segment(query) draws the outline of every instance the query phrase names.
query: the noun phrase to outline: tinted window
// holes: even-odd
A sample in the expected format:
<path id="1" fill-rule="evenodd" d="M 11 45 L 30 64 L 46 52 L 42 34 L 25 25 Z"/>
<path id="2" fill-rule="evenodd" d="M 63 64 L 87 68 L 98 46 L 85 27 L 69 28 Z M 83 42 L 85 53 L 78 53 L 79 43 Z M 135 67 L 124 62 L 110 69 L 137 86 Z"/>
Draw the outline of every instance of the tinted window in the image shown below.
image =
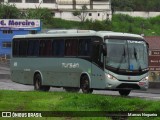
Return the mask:
<path id="1" fill-rule="evenodd" d="M 53 56 L 64 56 L 64 40 L 54 40 L 52 43 L 52 52 Z"/>
<path id="2" fill-rule="evenodd" d="M 91 40 L 93 41 L 92 48 L 92 59 L 95 64 L 96 62 L 96 65 L 99 65 L 102 69 L 103 67 L 103 46 L 101 45 L 102 41 L 102 39 L 101 38 L 97 38 L 95 37 Z"/>
<path id="3" fill-rule="evenodd" d="M 55 3 L 57 1 L 53 0 L 43 0 L 43 3 Z"/>
<path id="4" fill-rule="evenodd" d="M 13 40 L 13 56 L 18 56 L 19 54 L 19 41 L 17 40 Z"/>
<path id="5" fill-rule="evenodd" d="M 40 43 L 40 56 L 51 56 L 52 46 L 51 47 L 52 44 L 51 40 L 41 40 Z"/>
<path id="6" fill-rule="evenodd" d="M 91 39 L 80 39 L 79 42 L 79 56 L 90 56 L 91 50 Z"/>
<path id="7" fill-rule="evenodd" d="M 41 40 L 40 42 L 39 55 L 41 56 L 45 56 L 45 51 L 46 45 L 44 40 Z"/>
<path id="8" fill-rule="evenodd" d="M 11 48 L 11 42 L 3 42 L 2 47 L 5 48 Z"/>
<path id="9" fill-rule="evenodd" d="M 28 43 L 28 56 L 38 56 L 39 54 L 39 40 L 29 40 Z"/>
<path id="10" fill-rule="evenodd" d="M 65 41 L 65 55 L 68 56 L 77 56 L 77 52 L 78 48 L 77 49 L 78 45 L 78 39 L 73 39 L 69 40 L 69 39 Z"/>
<path id="11" fill-rule="evenodd" d="M 51 40 L 47 40 L 45 44 L 46 44 L 46 56 L 51 56 L 52 52 L 52 41 Z"/>
<path id="12" fill-rule="evenodd" d="M 39 0 L 26 0 L 26 3 L 39 3 Z"/>
<path id="13" fill-rule="evenodd" d="M 27 40 L 20 40 L 19 43 L 19 56 L 26 56 L 27 54 Z"/>
<path id="14" fill-rule="evenodd" d="M 21 3 L 23 1 L 21 0 L 8 0 L 8 2 L 12 2 Z"/>
<path id="15" fill-rule="evenodd" d="M 3 30 L 3 34 L 12 34 L 14 32 L 11 30 Z"/>

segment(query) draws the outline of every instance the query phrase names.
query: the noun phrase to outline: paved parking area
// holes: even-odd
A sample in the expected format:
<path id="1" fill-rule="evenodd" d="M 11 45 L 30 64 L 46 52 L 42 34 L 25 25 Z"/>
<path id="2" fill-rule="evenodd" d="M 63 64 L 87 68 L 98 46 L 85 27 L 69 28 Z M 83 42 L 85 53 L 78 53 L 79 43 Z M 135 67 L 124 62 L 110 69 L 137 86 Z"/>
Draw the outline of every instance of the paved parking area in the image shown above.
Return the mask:
<path id="1" fill-rule="evenodd" d="M 26 91 L 33 91 L 34 89 L 34 87 L 29 85 L 25 85 L 13 82 L 9 79 L 0 79 L 0 89 L 3 90 L 11 90 Z M 129 96 L 129 98 L 140 98 L 150 100 L 160 100 L 160 89 L 150 89 L 147 91 L 132 91 Z M 119 96 L 119 93 L 116 91 L 109 91 L 105 90 L 97 91 L 99 90 L 94 90 L 93 94 L 109 95 L 114 96 Z M 52 92 L 57 91 L 64 91 L 64 92 L 66 91 L 62 89 L 64 88 L 55 88 L 51 87 L 50 91 Z M 79 92 L 82 93 L 82 91 Z"/>

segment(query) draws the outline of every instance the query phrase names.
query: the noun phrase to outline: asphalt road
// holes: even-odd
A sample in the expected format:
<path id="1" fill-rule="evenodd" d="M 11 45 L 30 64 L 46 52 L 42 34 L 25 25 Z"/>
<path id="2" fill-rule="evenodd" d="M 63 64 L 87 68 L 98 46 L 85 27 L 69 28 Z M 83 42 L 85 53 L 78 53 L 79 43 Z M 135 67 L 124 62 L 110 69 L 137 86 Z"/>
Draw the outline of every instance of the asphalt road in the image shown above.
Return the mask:
<path id="1" fill-rule="evenodd" d="M 0 89 L 7 90 L 11 90 L 26 91 L 33 91 L 34 89 L 34 87 L 32 86 L 19 84 L 11 81 L 10 79 L 0 79 Z M 128 97 L 130 98 L 137 97 L 135 98 L 140 98 L 148 100 L 160 100 L 160 93 L 159 89 L 155 90 L 149 90 L 145 92 L 141 91 L 132 91 Z M 111 95 L 112 96 L 119 96 L 119 93 L 116 91 L 105 91 L 107 90 L 103 91 L 105 90 L 102 91 L 94 90 L 93 94 Z M 53 86 L 50 90 L 51 92 L 58 91 L 62 91 L 66 92 L 61 88 L 53 88 Z M 80 92 L 81 94 L 81 91 Z"/>

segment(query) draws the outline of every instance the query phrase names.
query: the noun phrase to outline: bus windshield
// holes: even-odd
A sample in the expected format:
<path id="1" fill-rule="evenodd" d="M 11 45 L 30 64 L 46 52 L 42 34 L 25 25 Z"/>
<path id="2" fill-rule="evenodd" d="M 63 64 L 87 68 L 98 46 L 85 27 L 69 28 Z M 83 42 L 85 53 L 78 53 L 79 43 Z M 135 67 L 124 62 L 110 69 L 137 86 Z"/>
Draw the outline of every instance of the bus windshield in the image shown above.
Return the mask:
<path id="1" fill-rule="evenodd" d="M 148 68 L 148 59 L 147 46 L 145 42 L 144 41 L 128 40 L 124 40 L 108 39 L 107 41 L 106 39 L 107 49 L 106 66 L 116 69 L 119 71 L 120 70 L 137 71 L 141 71 Z"/>

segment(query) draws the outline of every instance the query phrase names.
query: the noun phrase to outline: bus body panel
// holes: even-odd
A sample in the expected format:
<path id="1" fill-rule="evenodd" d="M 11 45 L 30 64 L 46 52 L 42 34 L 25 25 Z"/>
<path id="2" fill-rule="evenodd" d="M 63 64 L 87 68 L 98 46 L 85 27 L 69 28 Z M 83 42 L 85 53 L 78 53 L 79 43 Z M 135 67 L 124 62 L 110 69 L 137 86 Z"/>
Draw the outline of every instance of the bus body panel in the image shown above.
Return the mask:
<path id="1" fill-rule="evenodd" d="M 24 84 L 33 84 L 34 74 L 36 72 L 41 72 L 42 84 L 43 85 L 56 86 L 60 86 L 71 87 L 69 86 L 76 87 L 80 87 L 80 80 L 81 74 L 86 72 L 87 73 L 90 75 L 89 71 L 91 70 L 91 63 L 86 60 L 79 58 L 31 58 L 33 59 L 27 58 L 22 58 L 16 59 L 16 58 L 11 60 L 11 70 L 12 74 L 11 79 L 16 82 Z M 23 82 L 22 80 L 23 78 Z"/>
<path id="2" fill-rule="evenodd" d="M 97 88 L 102 89 L 106 89 L 106 84 L 107 82 L 105 78 L 105 74 L 104 70 L 100 69 L 99 66 L 94 63 L 92 63 L 92 78 L 91 76 L 92 80 L 91 85 L 92 88 L 96 88 L 99 89 Z"/>

